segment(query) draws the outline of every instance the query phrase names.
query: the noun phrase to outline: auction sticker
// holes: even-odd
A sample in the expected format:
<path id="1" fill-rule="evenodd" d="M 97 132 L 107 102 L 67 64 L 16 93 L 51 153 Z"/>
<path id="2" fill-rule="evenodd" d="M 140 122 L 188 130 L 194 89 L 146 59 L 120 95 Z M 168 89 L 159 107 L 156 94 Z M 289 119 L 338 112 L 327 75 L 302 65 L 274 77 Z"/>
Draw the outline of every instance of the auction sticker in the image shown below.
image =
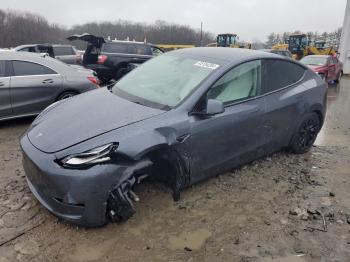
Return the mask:
<path id="1" fill-rule="evenodd" d="M 217 69 L 220 66 L 217 64 L 209 63 L 207 62 L 199 61 L 197 62 L 193 65 L 197 66 L 210 69 L 213 70 Z"/>

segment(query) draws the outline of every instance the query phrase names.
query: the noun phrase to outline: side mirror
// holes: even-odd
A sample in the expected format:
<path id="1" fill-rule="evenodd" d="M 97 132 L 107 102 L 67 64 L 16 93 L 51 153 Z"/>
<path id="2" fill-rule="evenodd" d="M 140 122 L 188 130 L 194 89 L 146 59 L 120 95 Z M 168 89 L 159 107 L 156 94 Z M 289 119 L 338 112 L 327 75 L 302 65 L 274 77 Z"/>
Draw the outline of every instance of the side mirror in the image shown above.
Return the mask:
<path id="1" fill-rule="evenodd" d="M 196 112 L 192 112 L 191 115 L 202 116 L 211 116 L 222 113 L 225 111 L 223 103 L 221 101 L 214 99 L 208 99 L 206 107 L 204 110 Z"/>
<path id="2" fill-rule="evenodd" d="M 225 111 L 223 102 L 220 101 L 215 99 L 208 99 L 207 104 L 206 110 L 205 114 L 208 115 L 214 115 L 222 113 Z"/>

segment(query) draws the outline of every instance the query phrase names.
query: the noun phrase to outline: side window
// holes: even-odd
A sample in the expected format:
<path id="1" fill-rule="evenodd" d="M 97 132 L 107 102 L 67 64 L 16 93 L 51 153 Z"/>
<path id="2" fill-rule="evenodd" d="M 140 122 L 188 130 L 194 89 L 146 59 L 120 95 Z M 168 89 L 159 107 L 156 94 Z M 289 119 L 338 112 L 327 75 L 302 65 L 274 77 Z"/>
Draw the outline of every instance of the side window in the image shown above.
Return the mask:
<path id="1" fill-rule="evenodd" d="M 112 53 L 128 53 L 128 49 L 126 44 L 120 43 L 108 43 L 103 45 L 102 50 L 103 52 Z"/>
<path id="2" fill-rule="evenodd" d="M 5 77 L 5 60 L 0 60 L 0 77 Z"/>
<path id="3" fill-rule="evenodd" d="M 49 68 L 45 66 L 34 63 L 23 61 L 18 61 L 14 60 L 13 63 L 14 76 L 18 76 L 35 75 L 55 74 L 57 74 L 56 72 Z"/>
<path id="4" fill-rule="evenodd" d="M 75 55 L 75 53 L 72 47 L 66 46 L 61 47 L 59 46 L 55 46 L 57 47 L 53 47 L 54 51 L 54 55 L 56 56 L 69 55 Z"/>
<path id="5" fill-rule="evenodd" d="M 26 48 L 19 49 L 18 51 L 29 52 L 29 47 L 24 47 Z"/>
<path id="6" fill-rule="evenodd" d="M 150 51 L 147 46 L 138 44 L 134 45 L 129 45 L 129 52 L 130 54 L 145 55 L 150 55 Z"/>
<path id="7" fill-rule="evenodd" d="M 240 101 L 248 98 L 253 97 L 259 94 L 260 89 L 261 75 L 261 60 L 256 60 L 254 61 L 248 62 L 240 65 L 232 69 L 219 79 L 208 92 L 208 99 L 216 99 L 221 101 L 225 104 L 229 104 L 236 101 Z"/>
<path id="8" fill-rule="evenodd" d="M 263 62 L 262 81 L 263 85 L 262 86 L 262 92 L 263 94 L 271 92 L 285 87 L 297 82 L 301 79 L 304 74 L 305 70 L 304 68 L 294 63 L 286 61 L 280 60 L 268 59 Z"/>

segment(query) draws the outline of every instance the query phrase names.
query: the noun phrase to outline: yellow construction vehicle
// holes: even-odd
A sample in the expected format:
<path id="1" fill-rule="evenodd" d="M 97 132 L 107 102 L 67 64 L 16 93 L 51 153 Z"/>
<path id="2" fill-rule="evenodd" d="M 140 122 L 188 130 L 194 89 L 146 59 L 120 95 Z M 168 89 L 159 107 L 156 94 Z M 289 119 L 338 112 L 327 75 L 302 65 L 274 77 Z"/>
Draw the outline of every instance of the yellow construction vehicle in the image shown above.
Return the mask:
<path id="1" fill-rule="evenodd" d="M 310 55 L 335 55 L 335 51 L 333 47 L 326 47 L 326 42 L 324 41 L 317 41 L 312 45 L 311 46 L 311 42 L 306 35 L 307 34 L 291 34 L 284 44 L 279 44 L 275 45 L 271 48 L 274 49 L 288 49 L 292 54 L 294 59 L 299 60 L 305 56 Z"/>
<path id="2" fill-rule="evenodd" d="M 323 55 L 336 55 L 336 51 L 332 46 L 328 46 L 326 45 L 326 41 L 320 40 L 315 42 L 313 46 L 309 46 L 309 53 Z"/>
<path id="3" fill-rule="evenodd" d="M 207 45 L 209 47 L 223 47 L 240 48 L 244 48 L 251 49 L 251 44 L 249 43 L 241 42 L 237 41 L 239 40 L 239 38 L 236 34 L 228 33 L 224 33 L 226 34 L 221 34 L 217 35 L 216 43 L 212 43 Z"/>

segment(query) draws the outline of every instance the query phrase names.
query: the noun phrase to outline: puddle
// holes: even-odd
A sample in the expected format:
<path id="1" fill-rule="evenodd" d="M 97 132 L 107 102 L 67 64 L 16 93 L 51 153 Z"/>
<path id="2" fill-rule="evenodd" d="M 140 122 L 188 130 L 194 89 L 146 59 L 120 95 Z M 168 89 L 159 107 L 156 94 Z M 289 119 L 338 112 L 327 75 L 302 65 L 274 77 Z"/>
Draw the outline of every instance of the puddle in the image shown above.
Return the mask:
<path id="1" fill-rule="evenodd" d="M 112 249 L 115 244 L 112 240 L 108 240 L 95 244 L 97 245 L 90 246 L 92 245 L 78 245 L 71 255 L 69 255 L 69 259 L 72 261 L 77 262 L 98 261 L 102 258 L 106 256 L 106 253 L 108 253 L 108 250 Z"/>
<path id="2" fill-rule="evenodd" d="M 169 242 L 169 248 L 173 250 L 182 249 L 186 248 L 185 247 L 189 248 L 193 250 L 199 250 L 206 240 L 211 236 L 211 232 L 207 229 L 201 228 L 203 229 L 198 229 L 194 231 L 187 232 L 183 232 L 178 236 L 176 236 L 170 237 Z"/>

